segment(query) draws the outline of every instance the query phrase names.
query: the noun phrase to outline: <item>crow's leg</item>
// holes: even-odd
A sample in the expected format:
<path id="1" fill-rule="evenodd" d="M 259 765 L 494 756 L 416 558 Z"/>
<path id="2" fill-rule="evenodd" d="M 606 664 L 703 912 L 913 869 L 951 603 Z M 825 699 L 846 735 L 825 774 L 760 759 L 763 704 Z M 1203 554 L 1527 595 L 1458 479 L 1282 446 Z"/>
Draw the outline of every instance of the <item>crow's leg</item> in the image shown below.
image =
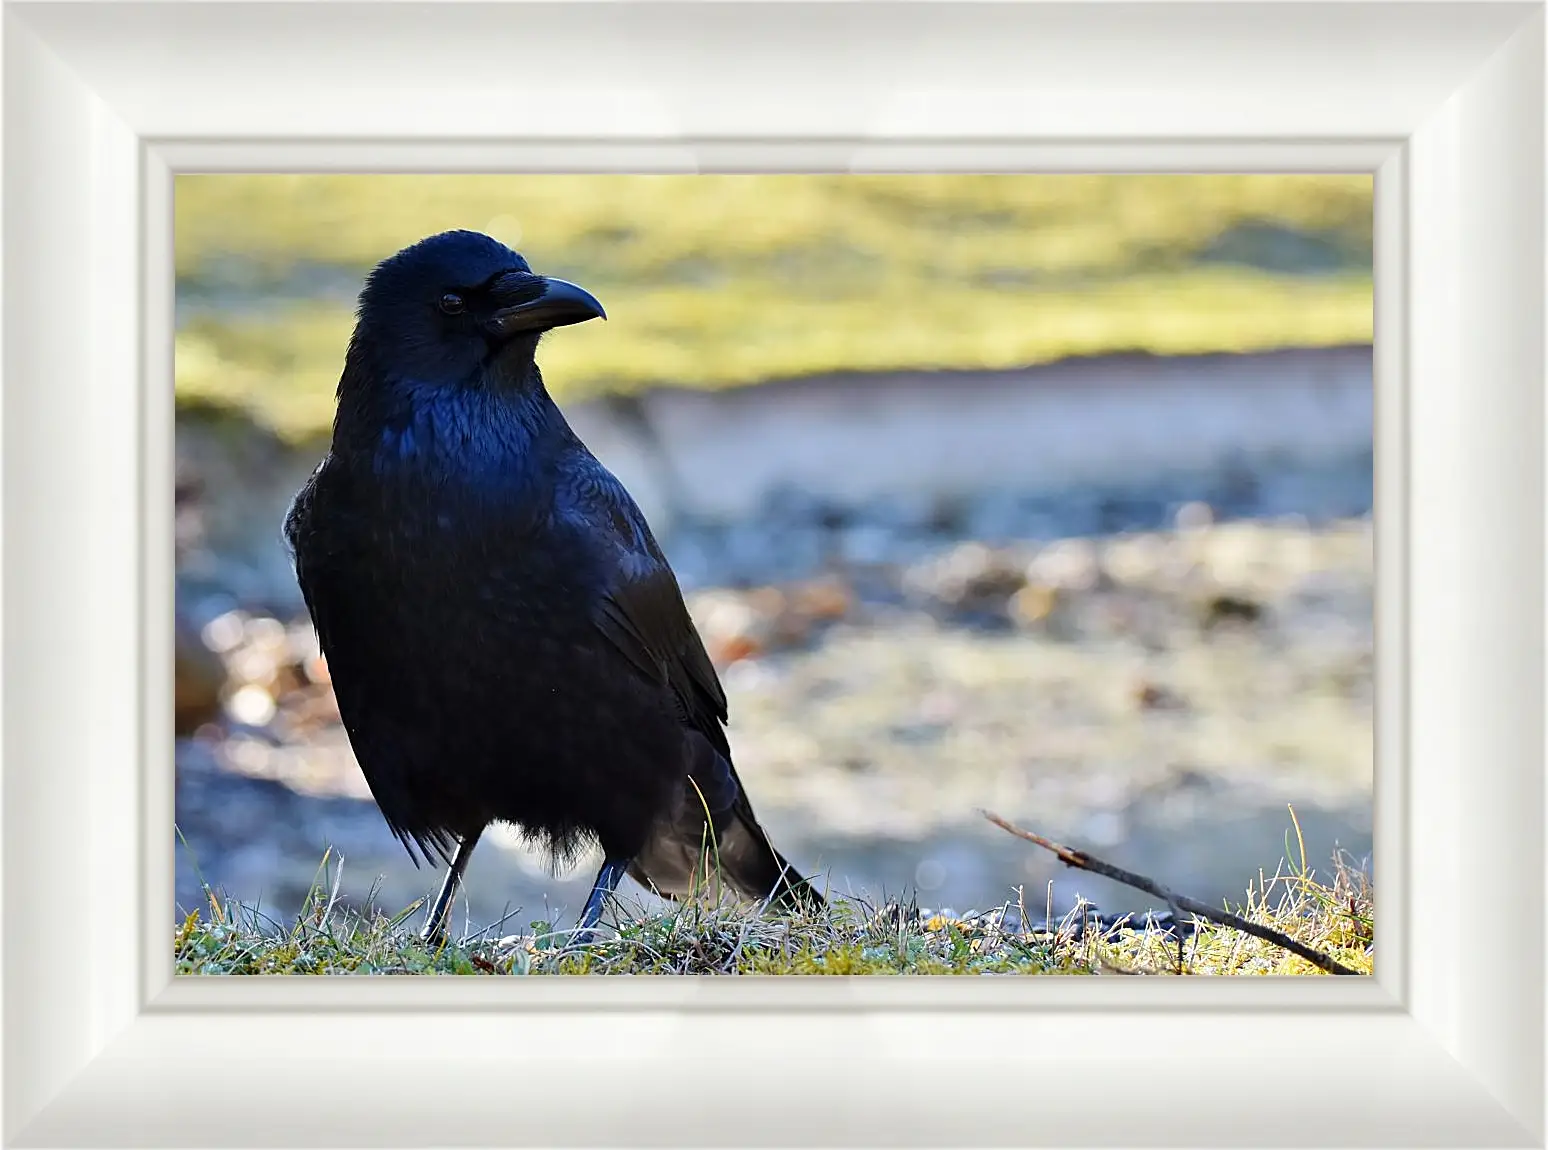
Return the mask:
<path id="1" fill-rule="evenodd" d="M 443 945 L 446 940 L 445 925 L 458 884 L 482 833 L 481 829 L 459 839 L 459 844 L 421 932 L 421 939 L 434 946 Z"/>
<path id="2" fill-rule="evenodd" d="M 619 882 L 628 870 L 630 860 L 608 858 L 604 862 L 597 875 L 587 901 L 582 911 L 575 936 L 575 942 L 582 944 L 592 941 L 596 935 L 596 926 L 600 918 L 605 900 L 614 893 Z"/>

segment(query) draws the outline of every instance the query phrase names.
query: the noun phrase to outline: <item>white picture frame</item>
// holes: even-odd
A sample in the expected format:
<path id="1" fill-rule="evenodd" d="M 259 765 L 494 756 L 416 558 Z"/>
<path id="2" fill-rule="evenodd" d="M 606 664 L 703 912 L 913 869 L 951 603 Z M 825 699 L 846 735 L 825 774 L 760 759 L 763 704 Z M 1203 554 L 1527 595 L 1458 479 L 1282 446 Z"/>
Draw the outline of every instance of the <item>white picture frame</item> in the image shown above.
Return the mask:
<path id="1" fill-rule="evenodd" d="M 89 3 L 31 0 L 4 3 L 3 218 L 3 1139 L 7 1145 L 645 1145 L 1544 1145 L 1544 12 L 1543 3 L 655 3 Z M 1377 974 L 1369 979 L 172 979 L 172 334 L 171 187 L 176 170 L 1368 170 L 1376 172 Z"/>

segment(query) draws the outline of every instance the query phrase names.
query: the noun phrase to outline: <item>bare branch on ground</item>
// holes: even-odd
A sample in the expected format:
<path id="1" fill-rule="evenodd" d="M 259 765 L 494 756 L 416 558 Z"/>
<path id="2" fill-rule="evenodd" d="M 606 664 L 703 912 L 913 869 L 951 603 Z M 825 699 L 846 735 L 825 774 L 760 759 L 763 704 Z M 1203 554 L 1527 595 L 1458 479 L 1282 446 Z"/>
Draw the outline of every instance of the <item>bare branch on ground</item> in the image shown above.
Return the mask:
<path id="1" fill-rule="evenodd" d="M 981 810 L 981 814 L 989 821 L 1007 832 L 1052 852 L 1068 866 L 1097 874 L 1146 893 L 1169 904 L 1176 914 L 1179 909 L 1224 926 L 1242 931 L 1290 951 L 1332 975 L 1358 975 L 1357 971 L 1350 969 L 1329 956 L 1281 932 L 1174 892 L 1149 878 L 1117 867 L 1080 850 L 1060 844 L 1018 826 L 987 810 Z"/>

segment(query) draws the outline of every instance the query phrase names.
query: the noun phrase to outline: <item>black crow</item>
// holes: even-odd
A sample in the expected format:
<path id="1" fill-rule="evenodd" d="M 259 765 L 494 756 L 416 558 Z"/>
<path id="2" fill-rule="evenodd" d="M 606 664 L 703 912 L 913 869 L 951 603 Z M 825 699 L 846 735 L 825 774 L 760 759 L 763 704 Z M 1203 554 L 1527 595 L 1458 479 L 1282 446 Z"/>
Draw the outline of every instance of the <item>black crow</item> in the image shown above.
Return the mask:
<path id="1" fill-rule="evenodd" d="M 424 239 L 382 262 L 366 278 L 338 389 L 331 450 L 295 498 L 283 528 L 300 586 L 319 636 L 351 745 L 380 810 L 411 855 L 448 862 L 448 874 L 426 923 L 426 936 L 439 938 L 460 875 L 487 824 L 508 821 L 563 863 L 595 841 L 605 858 L 580 918 L 580 935 L 590 937 L 607 898 L 625 873 L 667 897 L 683 897 L 718 875 L 743 896 L 819 908 L 823 897 L 771 846 L 736 775 L 725 733 L 726 697 L 685 606 L 673 572 L 631 496 L 575 435 L 546 389 L 533 356 L 543 331 L 605 316 L 596 298 L 569 282 L 534 274 L 520 254 L 476 231 L 452 231 Z"/>

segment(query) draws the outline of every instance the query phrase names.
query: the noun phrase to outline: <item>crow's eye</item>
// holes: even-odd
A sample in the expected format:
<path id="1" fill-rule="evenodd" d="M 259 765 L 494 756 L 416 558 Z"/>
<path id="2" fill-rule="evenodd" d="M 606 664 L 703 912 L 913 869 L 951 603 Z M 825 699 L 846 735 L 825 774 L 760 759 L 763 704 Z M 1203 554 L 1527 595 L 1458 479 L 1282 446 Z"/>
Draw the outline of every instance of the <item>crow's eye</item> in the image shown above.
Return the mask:
<path id="1" fill-rule="evenodd" d="M 462 297 L 454 293 L 447 293 L 440 298 L 439 305 L 441 310 L 449 315 L 464 313 L 466 305 Z"/>

